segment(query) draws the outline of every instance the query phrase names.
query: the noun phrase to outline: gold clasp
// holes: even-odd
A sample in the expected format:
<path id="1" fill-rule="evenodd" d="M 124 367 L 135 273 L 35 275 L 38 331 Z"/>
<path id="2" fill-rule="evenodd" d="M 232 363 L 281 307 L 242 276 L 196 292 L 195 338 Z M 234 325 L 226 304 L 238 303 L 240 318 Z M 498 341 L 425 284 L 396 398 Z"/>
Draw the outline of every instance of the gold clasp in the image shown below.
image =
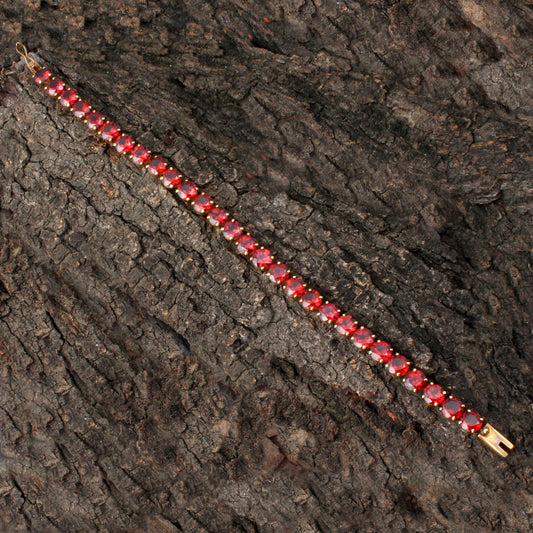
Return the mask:
<path id="1" fill-rule="evenodd" d="M 25 61 L 28 67 L 33 74 L 42 67 L 38 62 L 29 56 L 26 47 L 21 43 L 17 41 L 15 48 L 17 52 Z"/>
<path id="2" fill-rule="evenodd" d="M 493 452 L 504 458 L 508 456 L 508 451 L 504 448 L 511 450 L 515 447 L 510 441 L 489 424 L 486 424 L 477 436 L 478 439 Z"/>

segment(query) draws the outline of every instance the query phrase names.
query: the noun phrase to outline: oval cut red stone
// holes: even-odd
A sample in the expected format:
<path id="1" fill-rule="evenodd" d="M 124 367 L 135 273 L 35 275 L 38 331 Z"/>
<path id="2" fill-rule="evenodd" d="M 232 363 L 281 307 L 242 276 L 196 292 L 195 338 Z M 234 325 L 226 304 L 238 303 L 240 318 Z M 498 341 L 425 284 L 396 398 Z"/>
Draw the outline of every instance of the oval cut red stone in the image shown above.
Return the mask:
<path id="1" fill-rule="evenodd" d="M 381 363 L 386 362 L 390 360 L 392 356 L 392 348 L 388 343 L 383 341 L 378 342 L 373 344 L 370 348 L 370 354 L 372 358 L 376 361 Z"/>
<path id="2" fill-rule="evenodd" d="M 330 323 L 337 319 L 340 314 L 340 312 L 334 304 L 330 303 L 325 303 L 320 306 L 318 310 L 319 318 L 324 322 Z"/>
<path id="3" fill-rule="evenodd" d="M 60 104 L 65 107 L 70 107 L 74 105 L 77 101 L 78 100 L 78 96 L 76 92 L 71 89 L 67 89 L 69 90 L 64 91 L 61 96 L 59 100 Z"/>
<path id="4" fill-rule="evenodd" d="M 209 223 L 216 227 L 219 227 L 226 223 L 229 217 L 228 212 L 219 206 L 216 206 L 212 208 L 207 216 Z"/>
<path id="5" fill-rule="evenodd" d="M 262 270 L 268 268 L 272 264 L 273 260 L 272 253 L 267 249 L 262 248 L 255 250 L 252 254 L 252 262 L 255 267 Z"/>
<path id="6" fill-rule="evenodd" d="M 297 277 L 292 277 L 285 282 L 284 289 L 289 296 L 293 298 L 300 298 L 304 294 L 306 286 L 304 282 L 301 278 Z"/>
<path id="7" fill-rule="evenodd" d="M 288 278 L 289 272 L 287 266 L 281 263 L 277 263 L 270 266 L 268 270 L 268 276 L 273 283 L 279 284 L 284 282 Z"/>
<path id="8" fill-rule="evenodd" d="M 460 418 L 463 412 L 464 408 L 460 400 L 454 397 L 445 400 L 442 404 L 442 413 L 445 418 L 453 420 Z"/>
<path id="9" fill-rule="evenodd" d="M 225 223 L 222 230 L 222 235 L 228 240 L 234 240 L 241 236 L 243 232 L 243 229 L 237 221 L 233 220 Z"/>
<path id="10" fill-rule="evenodd" d="M 150 154 L 148 150 L 142 145 L 137 145 L 131 152 L 131 158 L 134 163 L 139 165 L 143 165 L 147 163 L 150 158 Z"/>
<path id="11" fill-rule="evenodd" d="M 442 387 L 437 384 L 431 383 L 424 388 L 423 397 L 424 401 L 429 404 L 436 406 L 441 405 L 445 398 L 446 398 L 445 393 Z"/>
<path id="12" fill-rule="evenodd" d="M 424 386 L 427 381 L 427 379 L 423 372 L 417 369 L 409 371 L 405 376 L 404 381 L 405 387 L 412 392 L 419 392 Z"/>
<path id="13" fill-rule="evenodd" d="M 89 128 L 93 130 L 97 130 L 102 127 L 105 122 L 104 118 L 102 114 L 96 111 L 93 111 L 88 115 L 86 119 L 86 123 Z"/>
<path id="14" fill-rule="evenodd" d="M 357 347 L 365 350 L 371 347 L 374 343 L 374 336 L 372 332 L 367 328 L 362 327 L 353 333 L 352 343 Z"/>
<path id="15" fill-rule="evenodd" d="M 60 96 L 65 90 L 65 85 L 63 81 L 57 78 L 53 78 L 48 84 L 46 91 L 52 96 Z"/>
<path id="16" fill-rule="evenodd" d="M 476 412 L 468 410 L 462 415 L 461 420 L 461 428 L 465 431 L 471 433 L 478 432 L 482 428 L 483 424 L 483 420 L 480 414 Z"/>
<path id="17" fill-rule="evenodd" d="M 185 201 L 189 201 L 193 199 L 197 196 L 198 192 L 197 186 L 193 182 L 189 180 L 183 180 L 177 189 L 177 193 L 180 198 Z"/>
<path id="18" fill-rule="evenodd" d="M 396 354 L 389 359 L 388 365 L 388 369 L 390 373 L 396 376 L 400 376 L 405 374 L 408 372 L 410 364 L 406 357 L 400 354 Z"/>
<path id="19" fill-rule="evenodd" d="M 353 334 L 357 328 L 357 323 L 352 316 L 348 315 L 343 315 L 338 317 L 335 323 L 335 327 L 338 332 L 344 336 L 349 336 Z"/>
<path id="20" fill-rule="evenodd" d="M 147 168 L 148 170 L 151 174 L 156 176 L 163 173 L 166 170 L 167 166 L 164 160 L 160 157 L 155 157 L 157 158 L 152 159 L 149 164 Z"/>
<path id="21" fill-rule="evenodd" d="M 304 308 L 310 311 L 316 310 L 321 304 L 323 298 L 318 291 L 314 290 L 309 290 L 304 293 L 301 299 L 301 303 Z"/>
<path id="22" fill-rule="evenodd" d="M 78 118 L 84 118 L 89 113 L 91 108 L 87 101 L 83 100 L 78 100 L 72 107 L 72 111 L 74 115 Z"/>
<path id="23" fill-rule="evenodd" d="M 195 198 L 192 204 L 193 210 L 197 213 L 203 215 L 207 214 L 207 212 L 212 208 L 213 202 L 210 196 L 206 194 L 201 194 Z"/>
<path id="24" fill-rule="evenodd" d="M 181 182 L 181 176 L 177 170 L 172 168 L 168 168 L 163 174 L 162 179 L 162 184 L 167 188 L 174 188 L 178 186 Z"/>
<path id="25" fill-rule="evenodd" d="M 50 69 L 46 68 L 41 68 L 34 74 L 33 78 L 35 82 L 39 84 L 43 84 L 47 82 L 50 78 L 51 77 L 51 73 Z"/>
<path id="26" fill-rule="evenodd" d="M 100 131 L 100 134 L 104 140 L 110 142 L 114 142 L 119 135 L 119 131 L 118 127 L 115 123 L 107 122 Z"/>
<path id="27" fill-rule="evenodd" d="M 236 243 L 238 252 L 244 255 L 247 255 L 257 249 L 258 245 L 258 241 L 248 234 L 240 236 Z"/>

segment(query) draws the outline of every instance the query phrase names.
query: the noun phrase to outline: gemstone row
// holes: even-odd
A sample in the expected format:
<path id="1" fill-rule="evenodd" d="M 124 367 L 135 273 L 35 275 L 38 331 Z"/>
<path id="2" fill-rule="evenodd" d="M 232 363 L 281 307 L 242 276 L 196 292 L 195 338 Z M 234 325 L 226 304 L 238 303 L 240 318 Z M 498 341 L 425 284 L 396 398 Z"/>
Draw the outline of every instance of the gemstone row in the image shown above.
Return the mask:
<path id="1" fill-rule="evenodd" d="M 43 87 L 46 93 L 57 98 L 62 106 L 69 109 L 91 129 L 120 153 L 128 155 L 136 165 L 146 168 L 149 173 L 159 178 L 165 188 L 172 190 L 199 215 L 204 216 L 210 224 L 219 230 L 225 239 L 234 243 L 239 253 L 247 257 L 258 270 L 263 271 L 272 282 L 281 286 L 289 297 L 300 302 L 303 308 L 316 314 L 322 322 L 333 325 L 338 334 L 350 340 L 354 346 L 366 352 L 372 360 L 385 366 L 390 374 L 401 379 L 405 388 L 414 393 L 419 393 L 427 404 L 437 407 L 446 419 L 458 421 L 463 430 L 470 433 L 480 432 L 484 420 L 477 412 L 467 409 L 460 400 L 450 395 L 439 385 L 431 381 L 403 355 L 394 351 L 388 342 L 378 339 L 370 329 L 361 325 L 350 315 L 345 314 L 334 304 L 326 301 L 317 290 L 309 288 L 302 278 L 292 275 L 286 265 L 276 260 L 271 251 L 260 245 L 229 212 L 217 205 L 208 194 L 200 193 L 196 184 L 170 165 L 160 156 L 153 157 L 147 148 L 135 142 L 131 136 L 122 132 L 116 123 L 107 120 L 100 112 L 95 110 L 73 90 L 67 87 L 63 81 L 53 76 L 48 68 L 40 68 L 34 75 L 33 80 Z"/>

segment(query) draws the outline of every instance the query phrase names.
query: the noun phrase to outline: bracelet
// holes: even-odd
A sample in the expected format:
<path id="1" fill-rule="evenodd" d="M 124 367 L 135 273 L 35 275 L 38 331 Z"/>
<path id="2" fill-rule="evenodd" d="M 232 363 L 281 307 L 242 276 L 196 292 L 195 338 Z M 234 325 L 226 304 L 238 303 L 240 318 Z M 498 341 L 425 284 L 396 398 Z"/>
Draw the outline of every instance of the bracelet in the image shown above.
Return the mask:
<path id="1" fill-rule="evenodd" d="M 318 290 L 310 289 L 301 277 L 293 275 L 285 264 L 276 260 L 270 251 L 264 247 L 233 218 L 228 211 L 216 204 L 210 196 L 200 192 L 196 184 L 189 178 L 184 177 L 178 170 L 168 165 L 162 156 L 155 156 L 144 146 L 135 142 L 131 136 L 122 132 L 116 123 L 108 120 L 60 79 L 53 76 L 50 69 L 42 66 L 34 59 L 30 57 L 24 45 L 18 42 L 16 49 L 32 73 L 34 82 L 42 87 L 47 94 L 56 98 L 62 106 L 68 109 L 102 139 L 115 148 L 118 153 L 127 155 L 137 166 L 145 168 L 152 175 L 158 178 L 165 188 L 173 191 L 198 215 L 206 217 L 210 225 L 218 229 L 224 238 L 234 243 L 239 254 L 248 258 L 256 269 L 264 272 L 271 281 L 281 287 L 287 296 L 300 302 L 303 308 L 317 315 L 322 322 L 332 325 L 338 334 L 345 337 L 357 348 L 367 353 L 373 361 L 383 365 L 393 376 L 401 378 L 405 388 L 414 393 L 420 393 L 426 403 L 439 409 L 444 418 L 457 422 L 464 431 L 475 435 L 479 441 L 500 457 L 506 457 L 514 445 L 491 425 L 485 422 L 480 414 L 467 408 L 457 397 L 448 394 L 442 386 L 430 380 L 403 355 L 395 351 L 388 342 L 380 339 L 366 327 L 362 326 L 351 315 L 345 314 L 334 304 L 324 300 Z"/>

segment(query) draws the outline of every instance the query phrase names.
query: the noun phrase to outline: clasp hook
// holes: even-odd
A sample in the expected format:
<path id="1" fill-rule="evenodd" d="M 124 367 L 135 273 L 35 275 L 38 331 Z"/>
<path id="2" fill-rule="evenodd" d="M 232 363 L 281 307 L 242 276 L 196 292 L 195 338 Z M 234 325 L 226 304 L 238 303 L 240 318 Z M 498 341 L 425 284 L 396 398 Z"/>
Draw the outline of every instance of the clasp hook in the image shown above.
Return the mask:
<path id="1" fill-rule="evenodd" d="M 28 67 L 33 74 L 42 67 L 38 62 L 29 56 L 26 47 L 20 42 L 16 42 L 15 48 L 17 52 L 25 61 Z"/>
<path id="2" fill-rule="evenodd" d="M 504 458 L 508 456 L 508 452 L 514 448 L 514 445 L 498 431 L 494 427 L 487 423 L 477 437 L 480 441 L 492 451 L 498 455 Z"/>

